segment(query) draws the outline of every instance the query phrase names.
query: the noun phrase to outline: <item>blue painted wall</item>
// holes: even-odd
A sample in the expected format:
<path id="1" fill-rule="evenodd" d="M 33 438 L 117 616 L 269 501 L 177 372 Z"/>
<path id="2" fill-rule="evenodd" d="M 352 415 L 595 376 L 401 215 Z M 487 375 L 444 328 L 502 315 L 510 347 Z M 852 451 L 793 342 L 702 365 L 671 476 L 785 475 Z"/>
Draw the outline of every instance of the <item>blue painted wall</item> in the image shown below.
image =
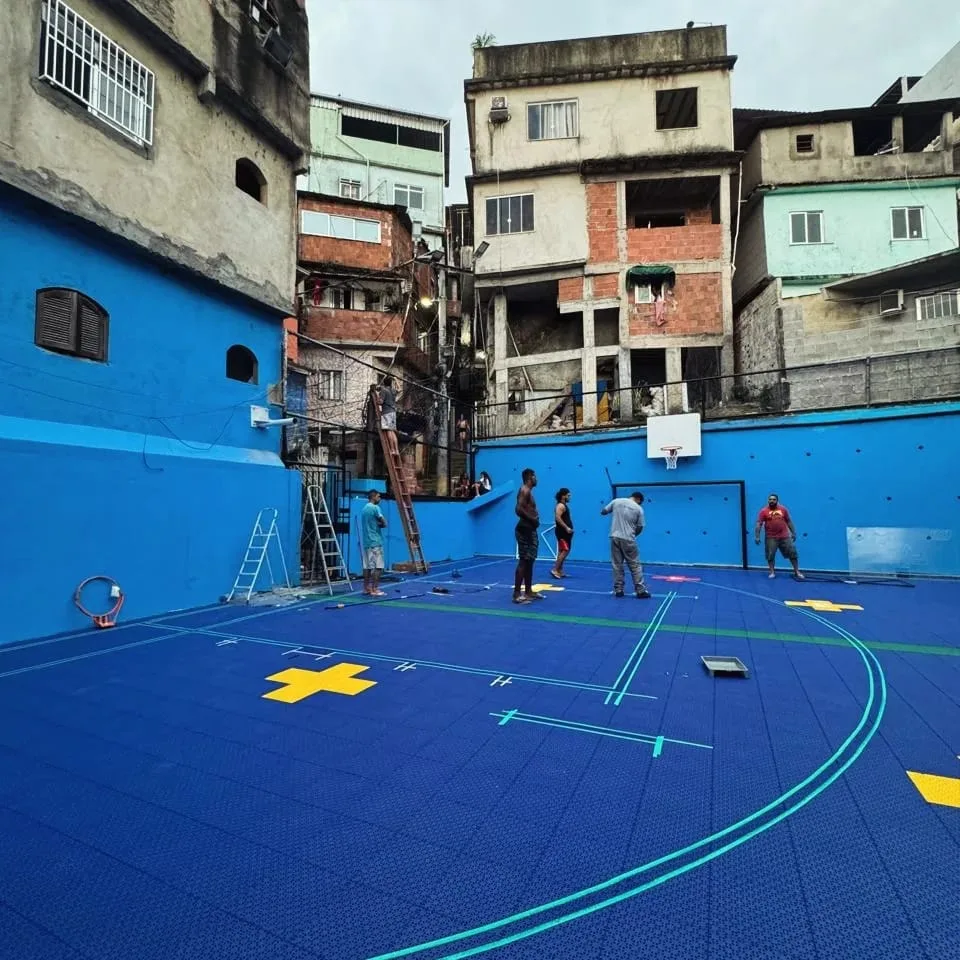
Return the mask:
<path id="1" fill-rule="evenodd" d="M 90 623 L 73 608 L 72 591 L 83 577 L 103 573 L 119 580 L 128 598 L 121 616 L 128 619 L 216 601 L 232 585 L 257 511 L 264 506 L 278 507 L 292 576 L 298 576 L 299 474 L 285 470 L 279 458 L 280 429 L 260 431 L 250 427 L 250 404 L 266 405 L 267 388 L 280 380 L 281 318 L 152 261 L 92 228 L 61 216 L 7 188 L 0 188 L 0 437 L 0 488 L 4 497 L 4 544 L 11 560 L 1 577 L 5 595 L 25 600 L 9 606 L 0 625 L 0 642 L 83 628 Z M 108 362 L 99 363 L 51 353 L 34 345 L 35 290 L 49 286 L 73 287 L 100 303 L 110 314 Z M 259 384 L 250 385 L 225 378 L 225 352 L 233 343 L 247 346 L 259 359 Z"/>
<path id="2" fill-rule="evenodd" d="M 745 481 L 750 565 L 763 566 L 762 551 L 752 541 L 754 518 L 772 489 L 794 513 L 802 565 L 808 569 L 850 570 L 847 528 L 911 528 L 896 548 L 899 567 L 918 573 L 960 576 L 960 454 L 951 439 L 960 433 L 960 404 L 820 414 L 704 425 L 702 457 L 680 461 L 676 471 L 667 473 L 661 460 L 647 460 L 645 429 L 579 436 L 497 441 L 479 446 L 476 469 L 488 471 L 497 485 L 519 486 L 521 469 L 530 466 L 539 474 L 537 496 L 542 518 L 550 515 L 557 487 L 571 487 L 576 532 L 574 556 L 599 561 L 608 558 L 608 521 L 598 511 L 611 494 L 604 467 L 615 482 L 635 483 L 647 496 L 647 528 L 640 541 L 643 558 L 655 562 L 739 565 L 741 556 L 739 498 L 737 486 L 683 486 L 688 481 Z M 506 496 L 472 521 L 473 547 L 476 554 L 513 555 L 514 496 Z M 853 551 L 860 560 L 872 549 L 863 541 Z M 648 485 L 665 480 L 675 484 L 666 488 Z M 879 567 L 888 563 L 872 551 Z"/>
<path id="3" fill-rule="evenodd" d="M 770 275 L 788 278 L 813 277 L 867 273 L 956 248 L 959 242 L 956 193 L 960 178 L 948 178 L 935 181 L 889 182 L 833 185 L 810 185 L 780 188 L 765 195 L 763 211 L 768 268 Z M 924 206 L 925 239 L 893 241 L 891 230 L 891 207 Z M 791 244 L 790 214 L 794 212 L 823 210 L 825 244 Z"/>

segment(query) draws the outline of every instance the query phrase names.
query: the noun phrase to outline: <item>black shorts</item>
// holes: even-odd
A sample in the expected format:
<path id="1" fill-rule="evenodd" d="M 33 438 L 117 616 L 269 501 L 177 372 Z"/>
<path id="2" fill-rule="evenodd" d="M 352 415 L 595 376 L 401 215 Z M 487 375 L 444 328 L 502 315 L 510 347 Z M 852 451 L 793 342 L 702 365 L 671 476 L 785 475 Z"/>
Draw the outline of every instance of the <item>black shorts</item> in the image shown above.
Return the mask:
<path id="1" fill-rule="evenodd" d="M 515 529 L 515 533 L 517 545 L 518 557 L 520 560 L 533 561 L 537 559 L 539 543 L 539 538 L 537 529 L 524 524 L 518 524 Z"/>

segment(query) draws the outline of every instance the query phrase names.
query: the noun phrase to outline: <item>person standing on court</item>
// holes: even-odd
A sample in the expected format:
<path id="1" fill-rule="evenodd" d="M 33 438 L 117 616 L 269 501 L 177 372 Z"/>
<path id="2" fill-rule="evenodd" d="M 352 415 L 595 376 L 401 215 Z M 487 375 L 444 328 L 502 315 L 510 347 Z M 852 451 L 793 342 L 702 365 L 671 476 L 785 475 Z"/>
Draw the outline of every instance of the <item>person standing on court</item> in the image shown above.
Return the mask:
<path id="1" fill-rule="evenodd" d="M 558 551 L 555 563 L 550 573 L 556 580 L 568 576 L 563 571 L 563 564 L 571 550 L 574 531 L 571 513 L 568 506 L 572 495 L 568 488 L 562 487 L 556 494 L 555 521 L 555 533 Z"/>
<path id="2" fill-rule="evenodd" d="M 768 578 L 773 579 L 775 575 L 775 563 L 778 550 L 792 565 L 795 578 L 799 580 L 805 579 L 798 566 L 798 554 L 795 543 L 796 533 L 792 518 L 787 508 L 780 503 L 777 493 L 771 493 L 768 498 L 767 506 L 760 510 L 755 529 L 755 543 L 759 545 L 761 528 L 765 528 L 765 555 L 769 569 Z"/>
<path id="3" fill-rule="evenodd" d="M 533 495 L 533 488 L 538 484 L 535 470 L 528 468 L 522 472 L 522 486 L 518 492 L 515 510 L 518 520 L 515 529 L 518 559 L 515 575 L 513 603 L 528 603 L 533 600 L 543 600 L 542 595 L 534 593 L 532 588 L 533 566 L 537 558 L 539 538 L 538 532 L 539 522 L 539 515 Z M 525 589 L 521 593 L 521 585 Z"/>
<path id="4" fill-rule="evenodd" d="M 368 503 L 363 507 L 360 517 L 360 527 L 364 584 L 363 594 L 374 596 L 386 596 L 379 588 L 379 580 L 384 568 L 384 558 L 382 530 L 387 524 L 379 504 L 381 497 L 378 491 L 371 489 L 368 493 Z"/>
<path id="5" fill-rule="evenodd" d="M 601 515 L 612 515 L 610 535 L 615 597 L 624 597 L 624 562 L 629 567 L 637 598 L 646 599 L 651 596 L 644 583 L 636 538 L 643 531 L 645 520 L 642 505 L 645 496 L 637 490 L 627 498 L 616 498 L 602 508 Z"/>

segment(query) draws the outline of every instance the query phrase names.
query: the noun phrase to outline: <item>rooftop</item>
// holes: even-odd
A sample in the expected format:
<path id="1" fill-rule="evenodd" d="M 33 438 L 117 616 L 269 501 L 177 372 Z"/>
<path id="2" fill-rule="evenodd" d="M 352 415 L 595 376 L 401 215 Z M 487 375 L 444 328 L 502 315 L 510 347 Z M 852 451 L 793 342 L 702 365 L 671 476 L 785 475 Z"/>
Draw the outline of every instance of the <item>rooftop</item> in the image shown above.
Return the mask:
<path id="1" fill-rule="evenodd" d="M 873 295 L 890 289 L 906 288 L 917 290 L 929 289 L 946 284 L 960 285 L 960 249 L 954 249 L 946 252 L 897 265 L 889 268 L 836 281 L 825 286 L 824 291 L 853 295 Z"/>

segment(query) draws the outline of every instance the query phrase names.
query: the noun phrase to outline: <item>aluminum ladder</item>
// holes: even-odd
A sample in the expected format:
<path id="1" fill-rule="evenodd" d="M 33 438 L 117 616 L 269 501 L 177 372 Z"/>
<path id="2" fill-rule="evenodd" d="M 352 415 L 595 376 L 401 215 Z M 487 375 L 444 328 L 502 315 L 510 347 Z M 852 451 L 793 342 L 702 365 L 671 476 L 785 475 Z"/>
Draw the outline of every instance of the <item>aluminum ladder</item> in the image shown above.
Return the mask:
<path id="1" fill-rule="evenodd" d="M 420 574 L 429 573 L 429 566 L 423 553 L 420 530 L 413 509 L 413 504 L 403 476 L 403 467 L 400 455 L 392 451 L 382 426 L 380 397 L 376 386 L 371 386 L 369 400 L 386 463 L 392 490 L 403 527 L 410 555 L 413 572 Z"/>
<path id="2" fill-rule="evenodd" d="M 304 505 L 304 527 L 312 526 L 314 538 L 314 552 L 319 555 L 325 583 L 331 596 L 334 592 L 332 583 L 345 581 L 349 586 L 350 593 L 354 590 L 340 544 L 321 485 L 314 484 L 306 486 L 306 499 Z M 331 570 L 338 575 L 332 578 Z"/>
<path id="3" fill-rule="evenodd" d="M 276 508 L 265 507 L 259 511 L 248 542 L 244 558 L 232 588 L 225 601 L 230 603 L 237 594 L 245 594 L 244 599 L 248 603 L 257 582 L 262 568 L 265 562 L 273 587 L 274 579 L 269 557 L 269 550 L 271 543 L 276 543 L 279 554 L 286 587 L 290 587 L 289 577 L 277 526 L 278 512 Z"/>

